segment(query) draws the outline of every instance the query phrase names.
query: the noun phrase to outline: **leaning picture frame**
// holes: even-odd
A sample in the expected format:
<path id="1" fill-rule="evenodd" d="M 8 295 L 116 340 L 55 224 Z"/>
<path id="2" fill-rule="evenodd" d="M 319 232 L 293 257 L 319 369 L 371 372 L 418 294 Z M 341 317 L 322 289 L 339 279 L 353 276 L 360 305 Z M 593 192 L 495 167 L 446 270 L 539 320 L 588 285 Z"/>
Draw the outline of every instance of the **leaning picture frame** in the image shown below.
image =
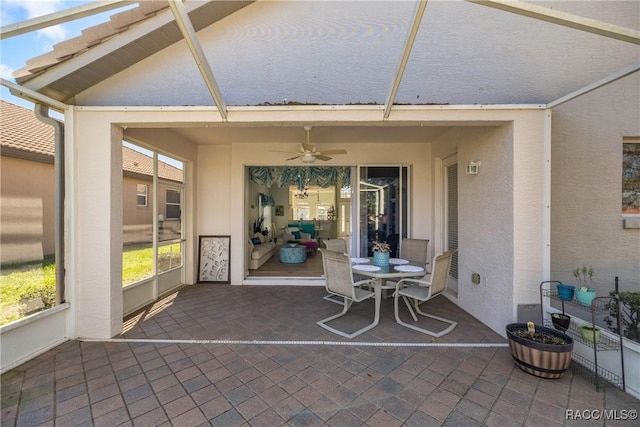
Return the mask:
<path id="1" fill-rule="evenodd" d="M 199 273 L 198 282 L 207 282 L 230 283 L 230 242 L 231 236 L 199 236 L 199 247 L 198 270 Z"/>

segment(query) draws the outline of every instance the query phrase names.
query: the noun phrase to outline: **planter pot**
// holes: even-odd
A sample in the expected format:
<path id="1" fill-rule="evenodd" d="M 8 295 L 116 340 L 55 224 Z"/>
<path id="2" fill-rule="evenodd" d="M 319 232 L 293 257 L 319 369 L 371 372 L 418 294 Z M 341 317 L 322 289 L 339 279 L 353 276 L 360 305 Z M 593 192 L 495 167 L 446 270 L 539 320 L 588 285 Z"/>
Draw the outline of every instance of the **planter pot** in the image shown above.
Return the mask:
<path id="1" fill-rule="evenodd" d="M 563 332 L 567 330 L 569 327 L 571 318 L 569 315 L 556 313 L 551 315 L 551 318 L 554 328 Z"/>
<path id="2" fill-rule="evenodd" d="M 373 264 L 377 266 L 384 267 L 388 267 L 389 265 L 390 253 L 388 252 L 375 252 L 374 250 L 373 256 L 374 254 Z"/>
<path id="3" fill-rule="evenodd" d="M 582 339 L 587 342 L 593 344 L 594 342 L 594 329 L 591 324 L 584 324 L 579 326 L 579 329 Z M 600 328 L 595 327 L 595 343 L 599 342 L 600 338 Z"/>
<path id="4" fill-rule="evenodd" d="M 574 342 L 572 338 L 565 334 L 556 330 L 536 325 L 536 331 L 558 337 L 564 340 L 565 344 L 546 344 L 533 341 L 513 334 L 514 330 L 527 330 L 527 323 L 514 323 L 506 326 L 506 332 L 512 356 L 518 367 L 529 374 L 543 378 L 553 379 L 562 377 L 562 376 L 571 363 L 571 356 Z"/>
<path id="5" fill-rule="evenodd" d="M 576 299 L 578 303 L 584 306 L 591 306 L 593 300 L 596 296 L 596 291 L 594 290 L 590 290 L 584 291 L 580 289 L 576 289 L 575 292 Z"/>
<path id="6" fill-rule="evenodd" d="M 564 301 L 570 301 L 572 300 L 574 296 L 575 286 L 558 283 L 556 286 L 559 298 Z"/>

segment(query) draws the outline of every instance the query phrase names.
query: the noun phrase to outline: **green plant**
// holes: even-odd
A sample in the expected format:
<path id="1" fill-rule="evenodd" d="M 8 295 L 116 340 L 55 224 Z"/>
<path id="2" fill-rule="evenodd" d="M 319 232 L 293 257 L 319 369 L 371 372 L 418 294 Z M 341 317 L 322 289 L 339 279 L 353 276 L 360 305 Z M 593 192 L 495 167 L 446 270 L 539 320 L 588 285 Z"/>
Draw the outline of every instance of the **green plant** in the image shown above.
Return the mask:
<path id="1" fill-rule="evenodd" d="M 392 251 L 391 250 L 391 248 L 389 244 L 385 242 L 381 242 L 377 241 L 373 244 L 372 250 L 375 252 L 380 252 L 384 253 Z"/>
<path id="2" fill-rule="evenodd" d="M 623 330 L 623 336 L 640 344 L 640 292 L 628 292 L 621 292 L 618 296 L 622 307 L 621 320 L 621 326 Z M 615 301 L 611 301 L 605 305 L 609 311 L 609 315 L 603 320 L 614 333 L 619 333 L 617 326 L 618 305 Z M 610 291 L 610 296 L 615 296 L 615 291 Z"/>
<path id="3" fill-rule="evenodd" d="M 592 279 L 594 274 L 594 270 L 592 266 L 583 265 L 582 267 L 579 267 L 573 270 L 573 276 L 577 279 L 578 285 L 582 288 L 589 288 L 592 283 Z"/>

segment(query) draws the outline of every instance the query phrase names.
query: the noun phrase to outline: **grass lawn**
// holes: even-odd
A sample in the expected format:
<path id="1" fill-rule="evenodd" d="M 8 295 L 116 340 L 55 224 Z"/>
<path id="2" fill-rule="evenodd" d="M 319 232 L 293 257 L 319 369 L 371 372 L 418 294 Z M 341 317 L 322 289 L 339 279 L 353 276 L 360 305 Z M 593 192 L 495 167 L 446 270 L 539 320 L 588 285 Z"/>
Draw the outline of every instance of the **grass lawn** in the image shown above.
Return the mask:
<path id="1" fill-rule="evenodd" d="M 3 266 L 0 276 L 0 326 L 21 318 L 29 314 L 51 307 L 55 304 L 55 262 L 53 257 L 47 257 L 41 262 L 36 264 Z M 153 251 L 151 245 L 130 245 L 123 251 L 123 287 L 151 276 L 153 271 Z M 180 265 L 181 255 L 179 242 L 171 245 L 159 247 L 159 257 L 158 270 L 162 272 Z"/>

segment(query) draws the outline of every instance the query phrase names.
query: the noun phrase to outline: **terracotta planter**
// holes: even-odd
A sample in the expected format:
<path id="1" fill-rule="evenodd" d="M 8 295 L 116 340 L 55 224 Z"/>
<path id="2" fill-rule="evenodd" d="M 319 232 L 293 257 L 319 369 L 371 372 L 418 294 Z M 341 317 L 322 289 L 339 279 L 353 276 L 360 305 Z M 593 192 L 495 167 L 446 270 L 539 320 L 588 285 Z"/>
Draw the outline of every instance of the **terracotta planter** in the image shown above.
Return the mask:
<path id="1" fill-rule="evenodd" d="M 543 378 L 555 379 L 561 377 L 569 366 L 571 361 L 571 356 L 574 343 L 572 338 L 565 334 L 555 330 L 536 325 L 536 332 L 544 333 L 562 338 L 566 344 L 557 345 L 540 343 L 521 337 L 514 335 L 512 331 L 517 330 L 527 330 L 527 323 L 514 323 L 506 326 L 506 332 L 512 356 L 518 367 L 529 374 Z"/>

